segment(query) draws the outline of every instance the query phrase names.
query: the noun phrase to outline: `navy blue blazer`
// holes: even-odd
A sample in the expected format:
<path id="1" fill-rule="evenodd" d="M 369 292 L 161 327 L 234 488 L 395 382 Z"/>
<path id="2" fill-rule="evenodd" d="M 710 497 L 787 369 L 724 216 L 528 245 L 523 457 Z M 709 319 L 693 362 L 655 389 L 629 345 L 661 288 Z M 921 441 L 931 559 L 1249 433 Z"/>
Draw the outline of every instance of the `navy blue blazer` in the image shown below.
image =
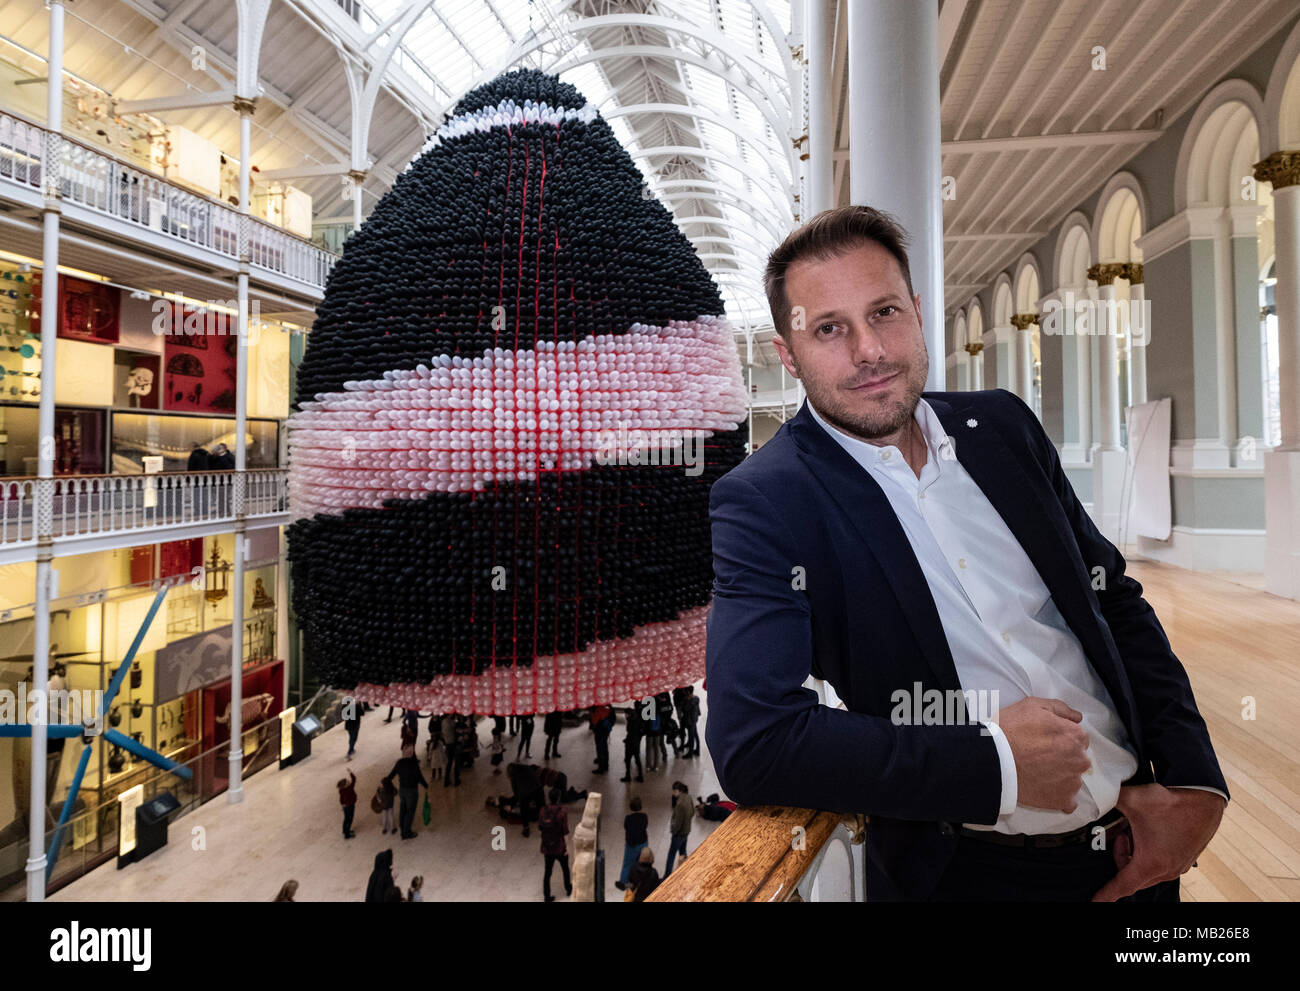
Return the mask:
<path id="1" fill-rule="evenodd" d="M 993 824 L 999 816 L 1001 777 L 996 745 L 977 725 L 895 726 L 889 719 L 895 690 L 962 690 L 929 585 L 880 485 L 813 419 L 806 402 L 766 445 L 713 484 L 710 502 L 715 581 L 708 621 L 706 740 L 723 790 L 740 804 L 773 804 L 867 814 L 868 894 L 874 900 L 922 899 L 932 892 L 956 849 L 956 822 Z M 1122 554 L 1094 527 L 1063 472 L 1056 450 L 1033 412 L 1015 395 L 999 390 L 924 395 L 951 437 L 959 460 L 1023 546 L 1117 708 L 1140 763 L 1129 784 L 1204 785 L 1228 791 L 1187 678 L 1138 582 L 1125 575 Z M 824 706 L 802 684 L 810 673 L 831 683 L 849 711 Z"/>

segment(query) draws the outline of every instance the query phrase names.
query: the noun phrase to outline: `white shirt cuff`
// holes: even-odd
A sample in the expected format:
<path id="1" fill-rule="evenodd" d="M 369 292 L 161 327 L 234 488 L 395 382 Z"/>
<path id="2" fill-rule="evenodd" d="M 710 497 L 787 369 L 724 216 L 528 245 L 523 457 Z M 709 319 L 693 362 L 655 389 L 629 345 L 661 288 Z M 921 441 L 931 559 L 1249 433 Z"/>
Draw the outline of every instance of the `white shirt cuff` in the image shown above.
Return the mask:
<path id="1" fill-rule="evenodd" d="M 1230 802 L 1229 796 L 1219 789 L 1209 786 L 1204 786 L 1184 785 L 1182 786 L 1169 786 L 1172 788 L 1181 788 L 1206 791 L 1211 792 L 1223 798 L 1225 802 Z"/>
<path id="2" fill-rule="evenodd" d="M 1016 810 L 1018 795 L 1018 780 L 1014 758 L 1009 742 L 998 725 L 992 722 L 982 723 L 993 739 L 997 748 L 1001 771 L 1002 788 L 999 815 L 1008 815 Z"/>

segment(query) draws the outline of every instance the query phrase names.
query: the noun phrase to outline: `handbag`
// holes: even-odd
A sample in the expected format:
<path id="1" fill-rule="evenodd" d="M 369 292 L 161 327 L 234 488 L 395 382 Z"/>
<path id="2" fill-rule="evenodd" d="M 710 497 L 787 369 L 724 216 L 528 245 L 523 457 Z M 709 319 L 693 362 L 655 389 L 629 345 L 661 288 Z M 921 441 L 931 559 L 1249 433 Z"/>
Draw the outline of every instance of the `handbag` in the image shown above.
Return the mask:
<path id="1" fill-rule="evenodd" d="M 381 795 L 381 789 L 377 789 L 376 793 L 372 796 L 371 805 L 372 811 L 378 814 L 383 812 L 383 803 Z"/>

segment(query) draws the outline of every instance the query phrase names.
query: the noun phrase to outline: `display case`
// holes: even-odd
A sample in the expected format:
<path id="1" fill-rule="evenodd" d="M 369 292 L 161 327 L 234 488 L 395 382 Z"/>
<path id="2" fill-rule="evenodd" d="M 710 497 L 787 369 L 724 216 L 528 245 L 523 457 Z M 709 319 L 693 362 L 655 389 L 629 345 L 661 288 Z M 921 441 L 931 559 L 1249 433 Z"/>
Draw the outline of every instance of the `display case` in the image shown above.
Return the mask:
<path id="1" fill-rule="evenodd" d="M 191 471 L 190 460 L 197 444 L 209 453 L 218 444 L 225 444 L 232 453 L 236 447 L 233 418 L 118 412 L 113 415 L 111 446 L 113 471 L 117 473 L 142 473 L 144 456 L 159 456 L 163 458 L 163 471 Z M 246 420 L 245 444 L 247 469 L 276 467 L 278 455 L 278 424 L 276 420 Z"/>
<path id="2" fill-rule="evenodd" d="M 157 410 L 160 406 L 161 386 L 160 372 L 161 364 L 160 356 L 127 349 L 117 348 L 114 355 L 113 402 L 114 407 L 122 407 Z"/>

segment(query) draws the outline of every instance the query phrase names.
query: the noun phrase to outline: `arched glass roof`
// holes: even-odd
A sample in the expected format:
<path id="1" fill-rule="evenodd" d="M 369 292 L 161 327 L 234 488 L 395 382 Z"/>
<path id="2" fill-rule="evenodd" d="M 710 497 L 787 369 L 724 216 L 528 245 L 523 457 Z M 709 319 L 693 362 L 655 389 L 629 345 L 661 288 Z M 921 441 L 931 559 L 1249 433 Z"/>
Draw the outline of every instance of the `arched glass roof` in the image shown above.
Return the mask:
<path id="1" fill-rule="evenodd" d="M 404 12 L 424 8 L 402 39 L 396 63 L 424 89 L 436 111 L 447 112 L 466 91 L 515 66 L 530 66 L 559 74 L 596 105 L 645 176 L 648 186 L 664 202 L 719 283 L 730 318 L 739 330 L 771 323 L 762 292 L 761 268 L 765 257 L 791 227 L 798 176 L 792 137 L 801 124 L 800 90 L 788 40 L 791 12 L 789 0 L 640 0 L 364 0 L 338 0 L 351 11 L 357 10 L 362 28 L 384 39 Z"/>

